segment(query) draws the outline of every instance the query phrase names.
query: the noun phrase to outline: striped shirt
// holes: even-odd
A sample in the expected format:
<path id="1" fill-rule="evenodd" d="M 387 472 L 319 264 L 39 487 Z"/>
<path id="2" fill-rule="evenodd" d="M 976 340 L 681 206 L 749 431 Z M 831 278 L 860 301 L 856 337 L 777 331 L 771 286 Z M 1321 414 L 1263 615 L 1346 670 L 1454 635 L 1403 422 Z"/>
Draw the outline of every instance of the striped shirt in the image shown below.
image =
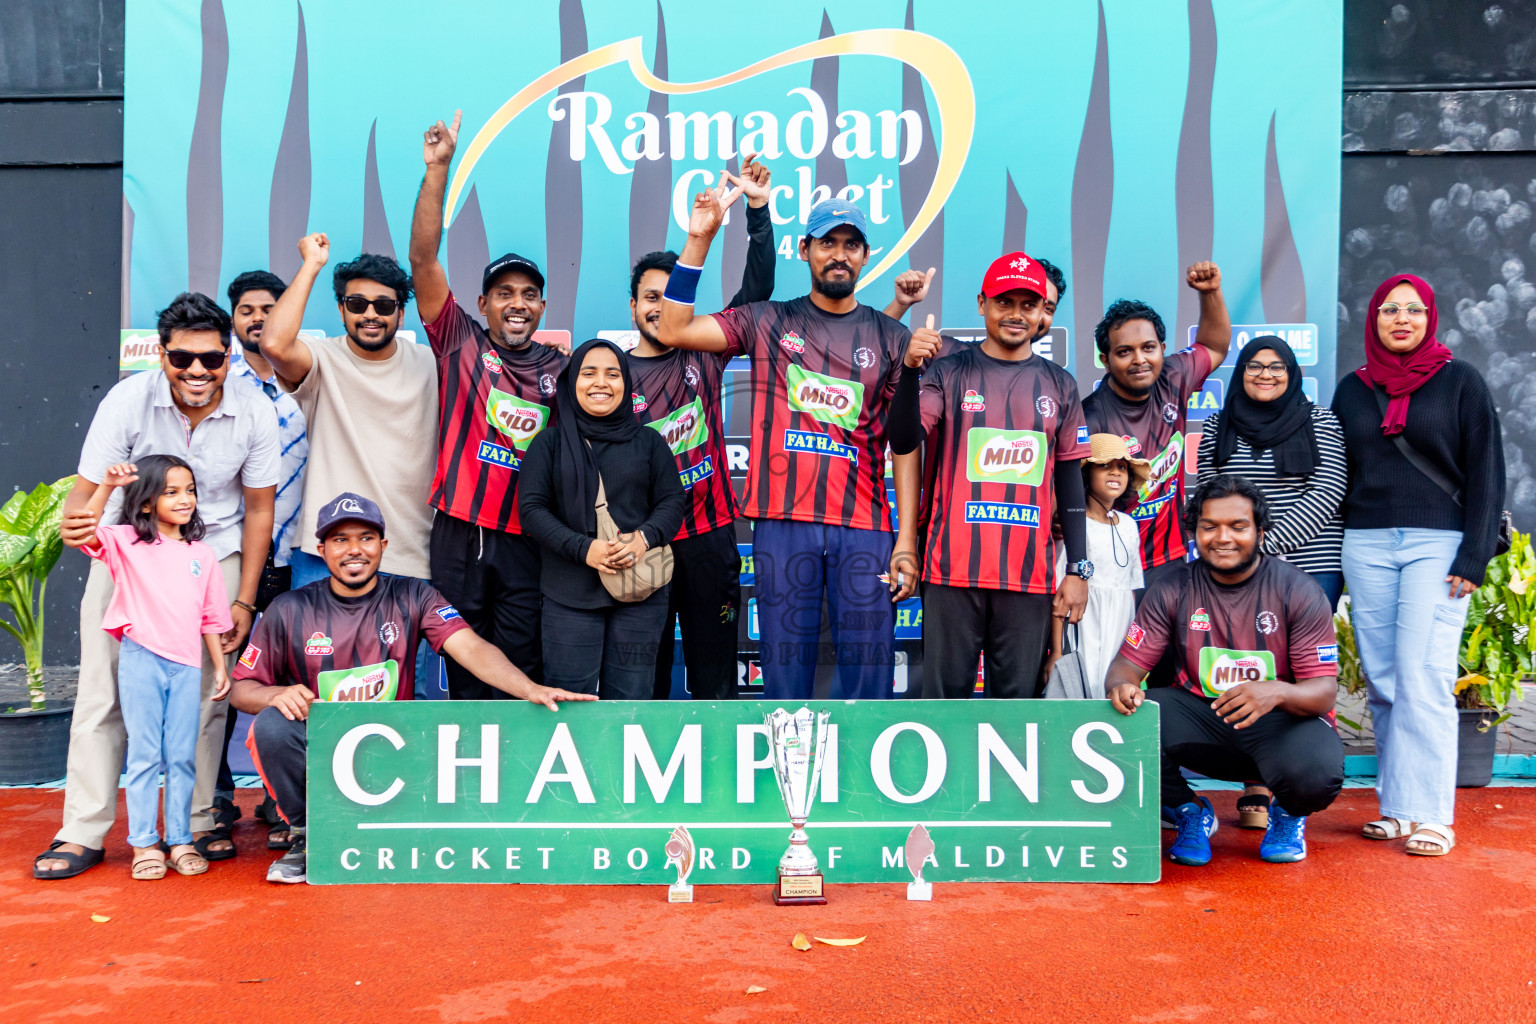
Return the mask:
<path id="1" fill-rule="evenodd" d="M 1282 475 L 1275 470 L 1273 449 L 1255 452 L 1241 436 L 1229 461 L 1219 468 L 1213 464 L 1220 421 L 1219 416 L 1208 420 L 1198 450 L 1198 480 L 1222 473 L 1244 476 L 1258 486 L 1270 504 L 1271 527 L 1263 540 L 1263 552 L 1278 556 L 1307 573 L 1341 572 L 1341 550 L 1344 528 L 1340 508 L 1347 485 L 1347 464 L 1343 433 L 1332 411 L 1315 405 L 1312 410 L 1313 427 L 1319 446 L 1319 464 L 1310 476 Z"/>
<path id="2" fill-rule="evenodd" d="M 232 346 L 228 380 L 243 381 L 270 400 L 277 415 L 280 451 L 280 475 L 274 499 L 273 564 L 279 568 L 289 565 L 292 550 L 299 545 L 298 529 L 302 502 L 304 473 L 308 457 L 308 441 L 304 416 L 295 398 L 279 386 L 275 374 L 266 381 L 261 380 L 237 346 Z"/>

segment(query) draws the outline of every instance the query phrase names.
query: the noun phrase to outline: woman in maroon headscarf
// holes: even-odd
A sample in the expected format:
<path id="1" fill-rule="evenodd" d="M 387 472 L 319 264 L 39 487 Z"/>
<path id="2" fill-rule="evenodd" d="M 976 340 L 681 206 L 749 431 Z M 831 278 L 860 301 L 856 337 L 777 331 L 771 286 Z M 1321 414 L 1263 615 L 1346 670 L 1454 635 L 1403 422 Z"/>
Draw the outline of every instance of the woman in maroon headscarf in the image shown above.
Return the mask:
<path id="1" fill-rule="evenodd" d="M 1499 418 L 1482 375 L 1436 340 L 1437 314 L 1432 288 L 1416 275 L 1395 274 L 1374 292 L 1365 329 L 1366 365 L 1338 382 L 1332 406 L 1344 432 L 1350 480 L 1342 509 L 1345 527 L 1342 559 L 1376 738 L 1381 819 L 1363 826 L 1367 839 L 1407 839 L 1406 853 L 1440 856 L 1452 849 L 1458 726 L 1453 690 L 1458 673 L 1457 656 L 1470 593 L 1483 582 L 1485 568 L 1494 551 L 1506 483 Z"/>

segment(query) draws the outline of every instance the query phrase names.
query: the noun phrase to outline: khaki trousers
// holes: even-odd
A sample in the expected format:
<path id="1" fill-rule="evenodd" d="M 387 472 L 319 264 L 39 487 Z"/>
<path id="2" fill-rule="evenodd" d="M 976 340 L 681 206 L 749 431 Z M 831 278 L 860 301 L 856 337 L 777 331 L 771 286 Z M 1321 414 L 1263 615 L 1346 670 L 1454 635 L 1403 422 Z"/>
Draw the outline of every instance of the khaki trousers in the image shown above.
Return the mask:
<path id="1" fill-rule="evenodd" d="M 68 754 L 63 824 L 55 839 L 93 849 L 103 849 L 106 835 L 114 823 L 127 738 L 119 704 L 116 677 L 120 644 L 101 628 L 114 588 L 110 572 L 101 561 L 92 560 L 80 611 L 81 651 L 78 686 Z M 191 824 L 193 831 L 210 831 L 214 826 L 211 810 L 223 749 L 228 701 L 210 701 L 214 686 L 213 664 L 205 652 L 202 675 L 202 700 L 196 758 L 196 779 L 193 792 Z M 241 567 L 240 553 L 236 551 L 219 562 L 230 602 L 238 595 Z M 226 659 L 230 667 L 238 652 Z"/>

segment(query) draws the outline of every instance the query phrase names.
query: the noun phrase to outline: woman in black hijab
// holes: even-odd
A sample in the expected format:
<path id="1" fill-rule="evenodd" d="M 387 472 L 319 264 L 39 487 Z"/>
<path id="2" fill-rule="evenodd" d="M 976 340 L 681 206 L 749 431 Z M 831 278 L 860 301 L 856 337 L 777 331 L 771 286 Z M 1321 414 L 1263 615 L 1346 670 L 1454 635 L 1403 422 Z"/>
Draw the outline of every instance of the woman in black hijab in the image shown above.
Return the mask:
<path id="1" fill-rule="evenodd" d="M 546 684 L 611 699 L 647 699 L 652 695 L 655 657 L 668 604 L 668 587 L 662 587 L 642 602 L 616 602 L 599 578 L 633 566 L 647 549 L 667 543 L 678 531 L 687 504 L 673 455 L 659 432 L 642 427 L 632 411 L 632 377 L 626 354 L 611 342 L 595 339 L 583 343 L 574 353 L 556 383 L 556 423 L 535 437 L 521 463 L 517 489 L 522 530 L 545 549 L 541 572 L 544 671 Z M 601 478 L 609 511 L 621 533 L 617 541 L 597 540 L 596 501 Z"/>

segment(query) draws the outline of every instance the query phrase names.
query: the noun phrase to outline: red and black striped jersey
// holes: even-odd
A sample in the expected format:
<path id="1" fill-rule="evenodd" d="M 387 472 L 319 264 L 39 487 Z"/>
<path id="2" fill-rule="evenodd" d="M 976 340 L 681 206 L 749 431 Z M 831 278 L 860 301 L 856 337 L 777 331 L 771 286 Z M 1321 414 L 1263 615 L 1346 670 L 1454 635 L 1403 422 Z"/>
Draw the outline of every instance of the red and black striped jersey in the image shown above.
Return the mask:
<path id="1" fill-rule="evenodd" d="M 1186 571 L 1160 577 L 1147 591 L 1137 609 L 1119 653 L 1140 668 L 1150 672 L 1170 647 L 1176 656 L 1178 685 L 1211 700 L 1239 683 L 1261 680 L 1297 681 L 1337 674 L 1338 652 L 1331 605 L 1320 586 L 1304 572 L 1276 557 L 1263 556 L 1254 574 L 1237 586 L 1217 583 L 1203 562 L 1192 563 Z"/>
<path id="2" fill-rule="evenodd" d="M 374 590 L 357 596 L 339 596 L 332 590 L 329 577 L 277 596 L 258 619 L 249 642 L 231 674 L 233 679 L 251 679 L 268 686 L 306 684 L 321 700 L 412 700 L 417 647 L 423 637 L 439 652 L 450 636 L 467 626 L 457 610 L 424 579 L 379 574 Z"/>
<path id="3" fill-rule="evenodd" d="M 674 349 L 660 356 L 647 357 L 631 352 L 629 356 L 633 386 L 632 404 L 639 421 L 661 433 L 676 459 L 680 479 L 690 501 L 682 524 L 674 540 L 697 536 L 733 522 L 739 512 L 731 485 L 722 416 L 721 385 L 726 355 Z"/>
<path id="4" fill-rule="evenodd" d="M 484 328 L 460 307 L 451 292 L 436 320 L 424 325 L 439 369 L 439 416 L 438 455 L 430 499 L 432 506 L 464 522 L 520 534 L 516 485 L 521 459 L 533 437 L 552 422 L 556 379 L 568 360 L 557 349 L 531 342 L 523 351 L 512 351 L 495 346 Z"/>
<path id="5" fill-rule="evenodd" d="M 1066 370 L 1038 355 L 1017 362 L 993 358 L 976 345 L 965 346 L 931 364 L 924 375 L 920 392 L 921 421 L 927 434 L 925 461 L 932 466 L 925 505 L 929 508 L 922 574 L 924 581 L 943 585 L 1052 594 L 1055 584 L 1050 522 L 1054 505 L 1054 463 L 1079 460 L 1088 454 L 1088 436 L 1075 379 Z"/>
<path id="6" fill-rule="evenodd" d="M 757 302 L 714 314 L 728 338 L 727 355 L 748 355 L 751 367 L 751 433 L 744 516 L 756 519 L 788 519 L 868 529 L 891 530 L 891 516 L 884 483 L 887 447 L 886 418 L 910 334 L 902 324 L 864 304 L 843 315 L 819 310 L 807 295 L 787 302 Z"/>
<path id="7" fill-rule="evenodd" d="M 1130 512 L 1139 525 L 1144 570 L 1186 558 L 1186 541 L 1179 520 L 1184 501 L 1187 406 L 1190 396 L 1199 390 L 1212 369 L 1207 351 L 1198 345 L 1165 358 L 1164 367 L 1147 400 L 1138 402 L 1128 401 L 1116 394 L 1106 379 L 1082 403 L 1090 432 L 1122 435 L 1133 456 L 1151 461 L 1151 476 L 1137 495 L 1139 502 Z"/>

